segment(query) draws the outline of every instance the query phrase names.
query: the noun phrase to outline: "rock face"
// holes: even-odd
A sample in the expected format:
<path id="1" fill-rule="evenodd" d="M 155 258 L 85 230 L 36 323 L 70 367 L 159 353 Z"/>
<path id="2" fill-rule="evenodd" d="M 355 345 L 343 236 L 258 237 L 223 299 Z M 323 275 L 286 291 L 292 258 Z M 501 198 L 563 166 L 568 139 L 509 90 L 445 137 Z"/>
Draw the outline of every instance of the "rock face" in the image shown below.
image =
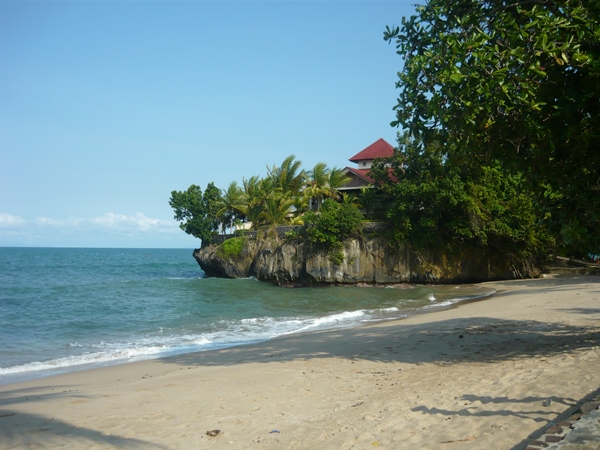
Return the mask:
<path id="1" fill-rule="evenodd" d="M 340 265 L 332 262 L 327 252 L 316 250 L 307 244 L 265 239 L 247 239 L 239 255 L 226 257 L 221 256 L 217 246 L 208 246 L 194 251 L 194 256 L 202 269 L 208 276 L 231 278 L 255 277 L 260 280 L 272 282 L 281 285 L 358 284 L 390 284 L 406 282 L 421 283 L 460 283 L 502 279 L 539 277 L 539 272 L 530 261 L 518 260 L 506 255 L 490 255 L 480 248 L 472 248 L 450 254 L 441 250 L 433 252 L 419 252 L 411 250 L 407 244 L 397 249 L 390 247 L 387 240 L 380 236 L 366 239 L 352 239 L 345 241 L 342 251 L 343 261 Z"/>

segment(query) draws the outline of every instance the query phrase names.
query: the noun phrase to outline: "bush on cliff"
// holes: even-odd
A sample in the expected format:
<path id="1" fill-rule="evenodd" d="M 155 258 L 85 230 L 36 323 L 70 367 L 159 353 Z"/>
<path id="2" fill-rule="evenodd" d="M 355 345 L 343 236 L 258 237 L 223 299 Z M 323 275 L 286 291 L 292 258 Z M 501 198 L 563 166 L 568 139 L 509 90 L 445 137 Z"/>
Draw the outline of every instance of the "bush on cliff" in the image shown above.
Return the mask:
<path id="1" fill-rule="evenodd" d="M 226 240 L 220 245 L 216 251 L 217 255 L 225 259 L 234 258 L 240 256 L 246 241 L 246 237 L 235 237 Z"/>
<path id="2" fill-rule="evenodd" d="M 371 174 L 379 183 L 380 192 L 387 202 L 386 216 L 391 226 L 391 240 L 396 243 L 409 242 L 415 249 L 444 247 L 448 249 L 469 246 L 488 248 L 493 251 L 512 254 L 520 257 L 541 256 L 553 242 L 539 223 L 539 209 L 522 173 L 508 170 L 499 161 L 493 161 L 487 166 L 471 167 L 460 165 L 450 159 L 441 146 L 424 147 L 420 142 L 404 139 L 392 158 L 374 163 Z M 396 180 L 389 179 L 390 170 Z"/>
<path id="3" fill-rule="evenodd" d="M 299 234 L 315 247 L 327 250 L 333 262 L 339 264 L 344 261 L 340 251 L 343 240 L 352 237 L 358 236 L 360 233 L 363 216 L 356 206 L 352 204 L 338 203 L 327 198 L 323 203 L 319 213 L 310 211 L 304 215 L 304 224 Z"/>

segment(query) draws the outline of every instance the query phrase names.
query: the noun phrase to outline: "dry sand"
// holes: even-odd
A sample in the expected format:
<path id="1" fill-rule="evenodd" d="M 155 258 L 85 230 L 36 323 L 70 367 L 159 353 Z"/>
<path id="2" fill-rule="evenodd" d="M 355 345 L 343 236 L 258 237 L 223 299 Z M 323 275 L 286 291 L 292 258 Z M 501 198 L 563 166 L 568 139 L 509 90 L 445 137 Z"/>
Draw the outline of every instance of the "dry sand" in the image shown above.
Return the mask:
<path id="1" fill-rule="evenodd" d="M 451 309 L 363 327 L 284 337 L 255 345 L 96 369 L 0 387 L 0 449 L 51 448 L 296 449 L 364 449 L 378 447 L 397 449 L 522 449 L 526 439 L 600 386 L 600 278 L 591 276 L 554 276 L 540 279 L 484 283 L 499 290 L 492 298 Z M 208 430 L 221 430 L 214 437 L 206 434 Z"/>

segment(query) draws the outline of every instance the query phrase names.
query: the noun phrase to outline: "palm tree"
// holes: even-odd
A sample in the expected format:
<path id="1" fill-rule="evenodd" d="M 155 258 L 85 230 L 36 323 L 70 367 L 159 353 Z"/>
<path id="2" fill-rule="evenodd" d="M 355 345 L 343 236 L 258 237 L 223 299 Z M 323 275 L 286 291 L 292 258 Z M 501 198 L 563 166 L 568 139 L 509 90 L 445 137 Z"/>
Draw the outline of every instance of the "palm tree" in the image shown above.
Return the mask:
<path id="1" fill-rule="evenodd" d="M 233 228 L 233 222 L 244 218 L 244 212 L 247 195 L 238 185 L 235 181 L 231 183 L 226 191 L 222 191 L 222 195 L 220 200 L 217 204 L 218 208 L 217 214 L 220 219 L 223 233 L 225 233 L 227 226 Z"/>
<path id="2" fill-rule="evenodd" d="M 243 196 L 235 198 L 235 188 L 231 187 L 233 199 L 240 199 L 235 209 L 244 215 L 246 219 L 252 222 L 252 228 L 259 230 L 265 230 L 270 234 L 278 224 L 302 222 L 301 215 L 306 211 L 309 201 L 318 210 L 325 197 L 338 198 L 338 188 L 348 182 L 349 178 L 339 169 L 335 168 L 331 170 L 323 163 L 319 163 L 307 174 L 301 167 L 300 161 L 296 161 L 294 155 L 289 155 L 281 165 L 268 168 L 268 175 L 265 179 L 255 176 L 243 181 Z"/>
<path id="3" fill-rule="evenodd" d="M 275 234 L 276 227 L 290 221 L 290 219 L 294 203 L 294 199 L 287 196 L 278 188 L 270 193 L 266 198 L 263 204 L 263 208 L 258 219 L 257 228 L 265 230 L 270 234 Z"/>
<path id="4" fill-rule="evenodd" d="M 266 196 L 265 187 L 265 180 L 257 176 L 254 176 L 247 180 L 243 179 L 243 188 L 245 196 L 244 199 L 245 203 L 242 205 L 241 212 L 246 216 L 247 220 L 251 222 L 253 227 L 255 226 L 262 210 L 262 204 Z"/>
<path id="5" fill-rule="evenodd" d="M 361 206 L 364 216 L 369 219 L 373 219 L 377 200 L 377 190 L 372 187 L 365 186 L 361 188 L 359 196 L 358 201 Z"/>
<path id="6" fill-rule="evenodd" d="M 306 178 L 306 174 L 304 170 L 300 170 L 301 165 L 301 161 L 295 161 L 295 156 L 290 154 L 283 162 L 280 167 L 275 166 L 271 169 L 267 168 L 269 173 L 269 177 L 273 179 L 275 186 L 281 188 L 285 194 L 297 195 L 301 190 Z"/>
<path id="7" fill-rule="evenodd" d="M 350 194 L 346 192 L 342 192 L 340 198 L 340 203 L 343 204 L 348 205 L 352 205 L 357 207 L 361 206 L 359 199 L 354 194 Z"/>
<path id="8" fill-rule="evenodd" d="M 345 170 L 334 167 L 329 173 L 327 185 L 327 191 L 326 196 L 335 200 L 339 199 L 339 189 L 349 182 L 352 179 L 346 175 Z"/>
<path id="9" fill-rule="evenodd" d="M 320 162 L 316 164 L 314 168 L 308 174 L 308 178 L 304 192 L 304 196 L 309 199 L 309 206 L 311 210 L 315 209 L 318 211 L 325 195 L 327 191 L 327 187 L 329 180 L 330 172 L 325 163 Z"/>

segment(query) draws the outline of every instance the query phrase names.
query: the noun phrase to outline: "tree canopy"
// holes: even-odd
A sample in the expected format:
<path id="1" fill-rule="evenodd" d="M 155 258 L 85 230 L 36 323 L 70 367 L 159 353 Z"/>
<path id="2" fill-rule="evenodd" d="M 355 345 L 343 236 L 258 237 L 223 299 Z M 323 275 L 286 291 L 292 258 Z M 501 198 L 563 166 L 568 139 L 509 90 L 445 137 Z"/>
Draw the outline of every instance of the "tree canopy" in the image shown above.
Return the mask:
<path id="1" fill-rule="evenodd" d="M 441 153 L 443 163 L 453 167 L 462 180 L 490 176 L 489 170 L 500 170 L 504 176 L 520 177 L 519 184 L 531 190 L 541 223 L 557 236 L 564 248 L 574 252 L 597 251 L 600 246 L 600 3 L 596 0 L 529 0 L 517 1 L 495 0 L 429 0 L 425 5 L 417 7 L 416 15 L 402 21 L 401 27 L 388 27 L 384 34 L 386 41 L 395 42 L 397 52 L 405 61 L 396 86 L 400 89 L 393 126 L 402 126 L 426 153 L 432 148 Z"/>
<path id="2" fill-rule="evenodd" d="M 496 161 L 479 168 L 478 173 L 465 173 L 460 166 L 449 164 L 440 146 L 432 145 L 425 151 L 419 142 L 406 137 L 399 141 L 394 157 L 376 162 L 372 168 L 371 175 L 378 183 L 380 200 L 386 205 L 385 215 L 392 228 L 392 241 L 397 243 L 408 242 L 417 248 L 445 247 L 449 249 L 471 246 L 485 247 L 492 252 L 510 253 L 518 257 L 542 256 L 547 249 L 550 239 L 538 225 L 537 208 L 530 191 L 524 182 L 522 174 L 510 174 Z"/>
<path id="3" fill-rule="evenodd" d="M 210 243 L 219 226 L 220 222 L 218 214 L 219 210 L 219 203 L 221 200 L 221 192 L 213 183 L 209 183 L 203 194 L 200 187 L 196 185 L 192 185 L 185 191 L 172 191 L 169 204 L 174 209 L 174 219 L 180 222 L 180 228 L 187 233 L 202 240 L 204 242 Z"/>
<path id="4" fill-rule="evenodd" d="M 189 234 L 199 238 L 206 244 L 211 243 L 213 236 L 220 227 L 223 232 L 241 222 L 250 222 L 253 229 L 273 234 L 276 226 L 288 224 L 301 224 L 307 211 L 313 206 L 317 210 L 325 198 L 339 198 L 338 189 L 349 180 L 344 171 L 335 167 L 330 169 L 323 163 L 318 163 L 313 171 L 307 172 L 301 169 L 301 163 L 292 155 L 286 157 L 280 166 L 267 167 L 267 177 L 253 176 L 244 180 L 241 187 L 235 181 L 231 182 L 227 189 L 222 191 L 212 183 L 208 184 L 204 193 L 198 185 L 192 185 L 185 191 L 172 191 L 169 203 L 175 213 L 174 218 L 180 222 L 180 228 Z"/>

